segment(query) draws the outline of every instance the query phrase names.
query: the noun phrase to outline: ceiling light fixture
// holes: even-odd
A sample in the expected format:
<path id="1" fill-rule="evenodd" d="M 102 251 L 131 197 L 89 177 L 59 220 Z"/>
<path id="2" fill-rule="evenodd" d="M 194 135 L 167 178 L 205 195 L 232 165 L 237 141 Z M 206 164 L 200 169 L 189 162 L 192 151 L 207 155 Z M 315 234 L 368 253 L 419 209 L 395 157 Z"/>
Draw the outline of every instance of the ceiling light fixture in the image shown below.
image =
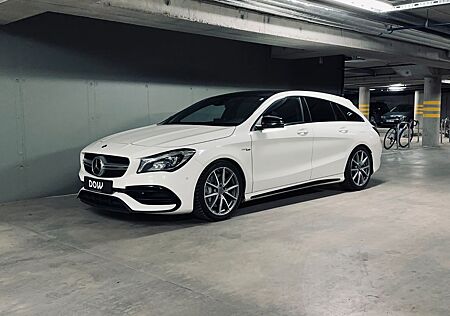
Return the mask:
<path id="1" fill-rule="evenodd" d="M 367 0 L 363 1 L 347 0 L 332 0 L 332 1 L 340 3 L 346 5 L 366 10 L 373 12 L 380 13 L 392 11 L 396 8 L 392 5 L 383 1 L 377 0 Z"/>
<path id="2" fill-rule="evenodd" d="M 450 84 L 450 80 L 446 79 L 445 79 L 441 81 L 442 83 L 446 84 Z"/>
<path id="3" fill-rule="evenodd" d="M 416 9 L 420 8 L 433 7 L 437 6 L 450 4 L 450 0 L 429 0 L 427 1 L 416 1 L 409 3 L 397 5 L 393 8 L 393 11 L 399 11 Z"/>
<path id="4" fill-rule="evenodd" d="M 388 86 L 388 91 L 393 92 L 404 91 L 406 89 L 406 85 L 401 83 L 397 83 L 399 84 L 393 84 Z"/>

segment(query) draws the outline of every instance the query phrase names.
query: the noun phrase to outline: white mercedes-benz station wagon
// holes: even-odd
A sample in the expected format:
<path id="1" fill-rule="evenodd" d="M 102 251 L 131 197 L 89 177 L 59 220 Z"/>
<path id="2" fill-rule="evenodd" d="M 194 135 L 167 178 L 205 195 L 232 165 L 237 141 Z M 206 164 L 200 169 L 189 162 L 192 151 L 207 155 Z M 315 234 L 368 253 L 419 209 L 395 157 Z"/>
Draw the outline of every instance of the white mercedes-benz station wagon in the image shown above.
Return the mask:
<path id="1" fill-rule="evenodd" d="M 81 168 L 79 176 L 84 185 L 78 196 L 81 201 L 93 206 L 113 210 L 160 214 L 165 213 L 176 214 L 193 212 L 196 216 L 213 221 L 227 219 L 235 213 L 241 202 L 296 189 L 339 182 L 346 190 L 361 190 L 367 186 L 372 174 L 379 169 L 382 148 L 378 132 L 350 101 L 344 98 L 324 93 L 301 91 L 278 92 L 274 91 L 252 91 L 220 95 L 203 100 L 175 114 L 159 124 L 123 132 L 99 140 L 83 149 L 80 156 Z"/>

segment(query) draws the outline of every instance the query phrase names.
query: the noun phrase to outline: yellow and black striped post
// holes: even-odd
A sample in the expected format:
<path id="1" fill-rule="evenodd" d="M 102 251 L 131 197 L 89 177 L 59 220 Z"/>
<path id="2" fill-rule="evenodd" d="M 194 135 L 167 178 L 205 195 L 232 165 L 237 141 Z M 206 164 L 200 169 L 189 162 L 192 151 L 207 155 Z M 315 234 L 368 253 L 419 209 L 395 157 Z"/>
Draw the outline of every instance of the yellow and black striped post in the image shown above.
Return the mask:
<path id="1" fill-rule="evenodd" d="M 370 112 L 370 89 L 367 87 L 360 87 L 359 90 L 359 105 L 358 107 L 362 114 L 368 119 L 371 119 L 369 118 Z"/>
<path id="2" fill-rule="evenodd" d="M 440 117 L 441 103 L 441 77 L 426 77 L 424 83 L 424 91 L 423 114 L 423 131 L 422 146 L 428 146 L 433 147 L 439 145 Z"/>

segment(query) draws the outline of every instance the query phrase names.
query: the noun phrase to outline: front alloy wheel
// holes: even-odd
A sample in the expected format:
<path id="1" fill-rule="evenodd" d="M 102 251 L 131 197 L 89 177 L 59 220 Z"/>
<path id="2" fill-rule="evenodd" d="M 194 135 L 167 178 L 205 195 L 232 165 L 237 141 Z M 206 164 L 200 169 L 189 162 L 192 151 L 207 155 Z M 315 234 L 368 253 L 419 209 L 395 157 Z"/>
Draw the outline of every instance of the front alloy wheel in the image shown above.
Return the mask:
<path id="1" fill-rule="evenodd" d="M 228 214 L 234 207 L 238 201 L 239 195 L 239 184 L 237 176 L 232 170 L 226 167 L 220 167 L 213 170 L 208 176 L 204 186 L 204 201 L 210 211 L 214 214 L 220 216 Z"/>
<path id="2" fill-rule="evenodd" d="M 238 170 L 233 164 L 227 161 L 219 161 L 206 168 L 200 177 L 196 188 L 194 204 L 194 215 L 201 218 L 214 221 L 226 219 L 232 216 L 240 204 L 244 191 L 242 179 Z"/>
<path id="3" fill-rule="evenodd" d="M 354 155 L 351 162 L 351 172 L 352 180 L 356 186 L 364 186 L 368 182 L 370 175 L 370 162 L 368 154 L 363 150 L 358 150 Z"/>

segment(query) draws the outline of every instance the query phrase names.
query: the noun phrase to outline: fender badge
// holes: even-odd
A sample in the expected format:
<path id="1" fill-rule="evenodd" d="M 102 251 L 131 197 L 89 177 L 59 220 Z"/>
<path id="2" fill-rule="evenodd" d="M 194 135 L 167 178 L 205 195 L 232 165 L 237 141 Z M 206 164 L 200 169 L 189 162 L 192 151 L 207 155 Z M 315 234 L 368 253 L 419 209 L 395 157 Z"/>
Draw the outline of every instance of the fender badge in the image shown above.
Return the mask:
<path id="1" fill-rule="evenodd" d="M 101 147 L 102 148 L 108 147 L 107 146 L 107 144 L 106 144 Z"/>

